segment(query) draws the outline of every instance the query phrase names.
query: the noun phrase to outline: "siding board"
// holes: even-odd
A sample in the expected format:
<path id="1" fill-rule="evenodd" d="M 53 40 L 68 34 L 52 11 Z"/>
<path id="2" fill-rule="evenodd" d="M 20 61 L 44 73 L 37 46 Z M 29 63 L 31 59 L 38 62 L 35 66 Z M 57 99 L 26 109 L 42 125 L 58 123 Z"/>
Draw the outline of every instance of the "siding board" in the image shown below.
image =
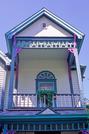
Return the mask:
<path id="1" fill-rule="evenodd" d="M 2 103 L 2 99 L 3 91 L 5 87 L 4 88 L 5 84 L 5 78 L 6 70 L 5 72 L 5 67 L 0 61 L 0 107 L 1 109 L 3 104 Z"/>

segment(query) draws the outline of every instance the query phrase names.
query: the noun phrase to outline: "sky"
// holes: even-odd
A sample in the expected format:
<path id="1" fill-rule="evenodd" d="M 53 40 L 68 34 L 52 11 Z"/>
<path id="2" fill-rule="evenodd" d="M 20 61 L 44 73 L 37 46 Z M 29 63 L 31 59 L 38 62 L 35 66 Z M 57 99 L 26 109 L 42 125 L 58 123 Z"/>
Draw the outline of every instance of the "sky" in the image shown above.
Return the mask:
<path id="1" fill-rule="evenodd" d="M 56 15 L 63 19 L 67 22 L 81 31 L 85 34 L 85 38 L 83 43 L 79 57 L 80 64 L 88 66 L 87 67 L 85 73 L 85 78 L 83 82 L 84 96 L 85 97 L 89 99 L 89 0 L 0 0 L 0 49 L 4 52 L 6 53 L 7 51 L 6 43 L 5 38 L 5 33 L 20 23 L 24 20 L 32 15 L 44 7 L 46 8 L 52 12 Z"/>

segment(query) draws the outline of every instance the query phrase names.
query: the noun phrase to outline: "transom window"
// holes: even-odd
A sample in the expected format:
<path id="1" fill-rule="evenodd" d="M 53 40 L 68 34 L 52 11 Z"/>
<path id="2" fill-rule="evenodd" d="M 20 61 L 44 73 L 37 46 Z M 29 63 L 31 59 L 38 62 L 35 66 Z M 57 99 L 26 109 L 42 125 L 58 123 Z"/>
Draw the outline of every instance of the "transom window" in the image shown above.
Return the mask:
<path id="1" fill-rule="evenodd" d="M 41 106 L 39 107 L 53 106 L 53 95 L 55 94 L 56 90 L 56 81 L 55 77 L 53 73 L 49 71 L 44 71 L 40 72 L 37 76 L 36 80 L 36 84 L 38 96 L 38 104 Z M 51 100 L 50 104 L 49 102 L 49 97 Z"/>

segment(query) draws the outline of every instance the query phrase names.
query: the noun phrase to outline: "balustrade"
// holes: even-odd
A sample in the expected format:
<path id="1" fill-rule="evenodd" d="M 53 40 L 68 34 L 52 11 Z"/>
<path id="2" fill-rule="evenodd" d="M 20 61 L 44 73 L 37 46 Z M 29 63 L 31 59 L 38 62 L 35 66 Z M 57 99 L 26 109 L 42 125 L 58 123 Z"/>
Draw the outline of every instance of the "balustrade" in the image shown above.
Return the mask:
<path id="1" fill-rule="evenodd" d="M 20 94 L 13 94 L 13 106 L 14 108 L 25 107 L 25 108 L 28 107 L 28 108 L 31 107 L 47 107 L 46 102 L 46 98 L 45 100 L 46 96 L 44 95 L 39 101 L 39 103 L 37 103 L 37 98 L 38 100 L 37 94 L 22 94 L 18 93 Z M 55 94 L 54 96 L 53 94 L 52 102 L 52 106 L 50 107 L 56 107 L 58 108 L 63 107 L 67 107 L 65 108 L 70 107 L 81 107 L 81 103 L 80 96 L 79 94 Z M 40 105 L 37 105 L 38 104 Z"/>

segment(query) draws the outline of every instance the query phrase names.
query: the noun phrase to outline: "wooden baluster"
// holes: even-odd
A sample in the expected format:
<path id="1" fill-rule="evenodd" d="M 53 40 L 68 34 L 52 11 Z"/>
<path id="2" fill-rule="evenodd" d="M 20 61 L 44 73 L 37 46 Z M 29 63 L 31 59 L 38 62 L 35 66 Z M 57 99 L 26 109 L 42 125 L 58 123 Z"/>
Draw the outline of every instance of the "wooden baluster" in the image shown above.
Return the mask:
<path id="1" fill-rule="evenodd" d="M 19 106 L 21 107 L 22 106 L 21 101 L 21 95 L 18 95 L 19 99 Z"/>
<path id="2" fill-rule="evenodd" d="M 31 95 L 31 107 L 34 107 L 34 95 Z"/>
<path id="3" fill-rule="evenodd" d="M 42 103 L 41 99 L 42 100 L 40 96 L 39 99 L 40 105 L 39 105 L 41 108 L 41 101 Z"/>
<path id="4" fill-rule="evenodd" d="M 25 108 L 26 106 L 26 95 L 23 95 L 24 105 Z"/>
<path id="5" fill-rule="evenodd" d="M 29 95 L 27 95 L 27 107 L 29 107 Z"/>
<path id="6" fill-rule="evenodd" d="M 16 93 L 15 98 L 15 105 L 17 108 L 18 104 L 18 97 Z"/>
<path id="7" fill-rule="evenodd" d="M 46 107 L 46 96 L 44 94 L 43 101 L 43 107 Z"/>

